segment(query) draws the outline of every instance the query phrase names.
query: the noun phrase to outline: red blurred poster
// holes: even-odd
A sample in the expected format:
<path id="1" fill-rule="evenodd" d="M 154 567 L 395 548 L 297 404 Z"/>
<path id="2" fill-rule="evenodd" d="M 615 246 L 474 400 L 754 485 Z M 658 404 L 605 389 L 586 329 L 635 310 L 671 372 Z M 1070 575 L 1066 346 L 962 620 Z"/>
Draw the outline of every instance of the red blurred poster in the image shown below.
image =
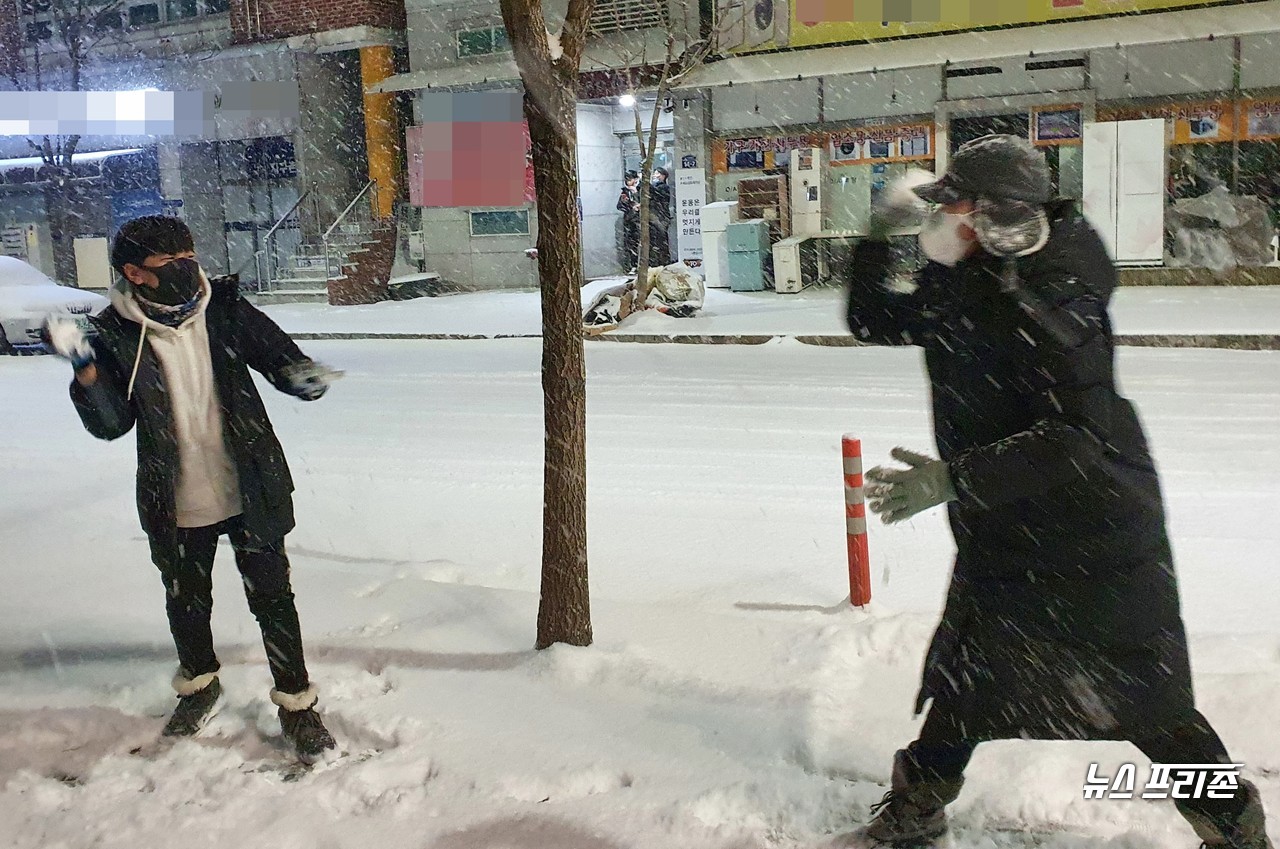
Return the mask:
<path id="1" fill-rule="evenodd" d="M 406 149 L 411 203 L 423 207 L 521 207 L 533 199 L 532 166 L 528 156 L 529 134 L 520 110 L 519 96 L 503 92 L 438 93 L 424 104 L 422 124 L 406 129 Z"/>

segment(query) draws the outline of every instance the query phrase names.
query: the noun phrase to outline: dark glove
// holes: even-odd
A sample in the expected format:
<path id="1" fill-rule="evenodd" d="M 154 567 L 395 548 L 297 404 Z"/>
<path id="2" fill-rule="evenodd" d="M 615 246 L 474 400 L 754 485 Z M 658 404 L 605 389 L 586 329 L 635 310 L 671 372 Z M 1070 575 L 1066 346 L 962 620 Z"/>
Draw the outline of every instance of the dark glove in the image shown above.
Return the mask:
<path id="1" fill-rule="evenodd" d="M 316 400 L 324 395 L 333 381 L 343 376 L 344 372 L 335 370 L 314 361 L 309 360 L 291 365 L 283 369 L 281 374 L 288 383 L 290 393 L 304 400 Z"/>
<path id="2" fill-rule="evenodd" d="M 957 495 L 951 480 L 948 463 L 899 447 L 890 451 L 893 458 L 908 465 L 909 469 L 896 469 L 878 466 L 868 471 L 865 476 L 867 482 L 865 492 L 871 511 L 881 516 L 886 524 L 896 523 L 923 511 L 956 499 Z"/>
<path id="3" fill-rule="evenodd" d="M 58 356 L 69 361 L 75 370 L 79 371 L 95 361 L 95 353 L 86 334 L 77 321 L 61 316 L 49 316 L 42 329 L 42 338 L 46 347 Z"/>

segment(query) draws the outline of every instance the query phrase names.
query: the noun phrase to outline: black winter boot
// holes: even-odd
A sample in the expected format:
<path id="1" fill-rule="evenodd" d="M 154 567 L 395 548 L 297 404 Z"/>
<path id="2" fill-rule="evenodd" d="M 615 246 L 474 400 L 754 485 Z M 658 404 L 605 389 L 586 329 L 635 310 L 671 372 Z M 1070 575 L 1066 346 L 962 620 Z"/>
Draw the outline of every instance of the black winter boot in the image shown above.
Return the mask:
<path id="1" fill-rule="evenodd" d="M 890 791 L 871 809 L 876 819 L 855 833 L 849 847 L 931 847 L 947 833 L 947 823 L 944 808 L 958 797 L 964 779 L 947 779 L 922 771 L 905 749 L 895 753 Z"/>
<path id="2" fill-rule="evenodd" d="M 1241 780 L 1240 787 L 1245 796 L 1245 809 L 1232 821 L 1224 822 L 1187 807 L 1182 800 L 1175 800 L 1175 805 L 1184 818 L 1189 822 L 1202 841 L 1201 849 L 1274 849 L 1265 831 L 1265 815 L 1257 787 L 1249 781 Z"/>
<path id="3" fill-rule="evenodd" d="M 162 731 L 162 735 L 168 737 L 184 737 L 196 735 L 219 710 L 222 689 L 216 674 L 212 674 L 189 679 L 180 673 L 173 684 L 179 693 L 178 704 Z"/>
<path id="4" fill-rule="evenodd" d="M 272 689 L 271 700 L 279 707 L 278 714 L 283 734 L 303 763 L 310 764 L 319 759 L 325 752 L 336 748 L 336 742 L 325 726 L 315 707 L 318 700 L 318 692 L 313 685 L 301 693 L 290 695 Z"/>

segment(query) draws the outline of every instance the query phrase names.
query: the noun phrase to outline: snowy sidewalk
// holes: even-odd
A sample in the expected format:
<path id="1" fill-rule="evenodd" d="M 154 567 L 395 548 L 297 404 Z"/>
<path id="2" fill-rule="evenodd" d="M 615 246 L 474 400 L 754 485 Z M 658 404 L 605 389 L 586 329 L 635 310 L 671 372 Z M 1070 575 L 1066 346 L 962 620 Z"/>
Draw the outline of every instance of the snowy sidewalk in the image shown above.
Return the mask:
<path id="1" fill-rule="evenodd" d="M 472 338 L 537 337 L 542 332 L 538 292 L 522 292 L 481 292 L 361 306 L 335 307 L 322 304 L 281 304 L 264 308 L 288 332 L 301 339 L 338 338 Z M 1116 334 L 1124 344 L 1212 347 L 1280 348 L 1280 287 L 1125 287 L 1118 290 L 1111 305 Z M 843 290 L 821 287 L 795 295 L 708 290 L 705 310 L 694 318 L 674 319 L 651 311 L 627 318 L 616 331 L 599 338 L 617 341 L 655 341 L 760 343 L 776 337 L 794 337 L 817 344 L 850 344 L 852 340 L 843 319 Z M 582 291 L 585 303 L 602 288 L 622 282 L 619 277 L 590 282 Z"/>

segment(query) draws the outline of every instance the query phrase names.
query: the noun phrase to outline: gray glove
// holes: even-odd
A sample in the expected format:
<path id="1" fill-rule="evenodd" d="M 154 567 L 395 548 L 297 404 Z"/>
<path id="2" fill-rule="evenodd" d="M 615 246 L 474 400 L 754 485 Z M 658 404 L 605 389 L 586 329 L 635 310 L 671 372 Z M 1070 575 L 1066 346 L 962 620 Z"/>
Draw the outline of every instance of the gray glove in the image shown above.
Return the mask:
<path id="1" fill-rule="evenodd" d="M 292 394 L 304 400 L 315 400 L 323 396 L 333 381 L 343 376 L 344 372 L 332 369 L 322 364 L 309 360 L 291 365 L 282 370 L 283 377 L 289 382 Z"/>
<path id="2" fill-rule="evenodd" d="M 895 231 L 919 226 L 928 212 L 929 206 L 914 193 L 915 188 L 935 181 L 934 175 L 919 168 L 910 168 L 906 174 L 890 183 L 877 197 L 872 206 L 870 223 L 867 239 L 875 241 L 883 241 Z"/>
<path id="3" fill-rule="evenodd" d="M 882 517 L 883 522 L 890 524 L 902 521 L 923 511 L 956 499 L 957 495 L 950 477 L 948 463 L 899 447 L 890 451 L 893 458 L 908 465 L 909 469 L 896 469 L 879 466 L 867 471 L 865 493 L 871 510 Z"/>

